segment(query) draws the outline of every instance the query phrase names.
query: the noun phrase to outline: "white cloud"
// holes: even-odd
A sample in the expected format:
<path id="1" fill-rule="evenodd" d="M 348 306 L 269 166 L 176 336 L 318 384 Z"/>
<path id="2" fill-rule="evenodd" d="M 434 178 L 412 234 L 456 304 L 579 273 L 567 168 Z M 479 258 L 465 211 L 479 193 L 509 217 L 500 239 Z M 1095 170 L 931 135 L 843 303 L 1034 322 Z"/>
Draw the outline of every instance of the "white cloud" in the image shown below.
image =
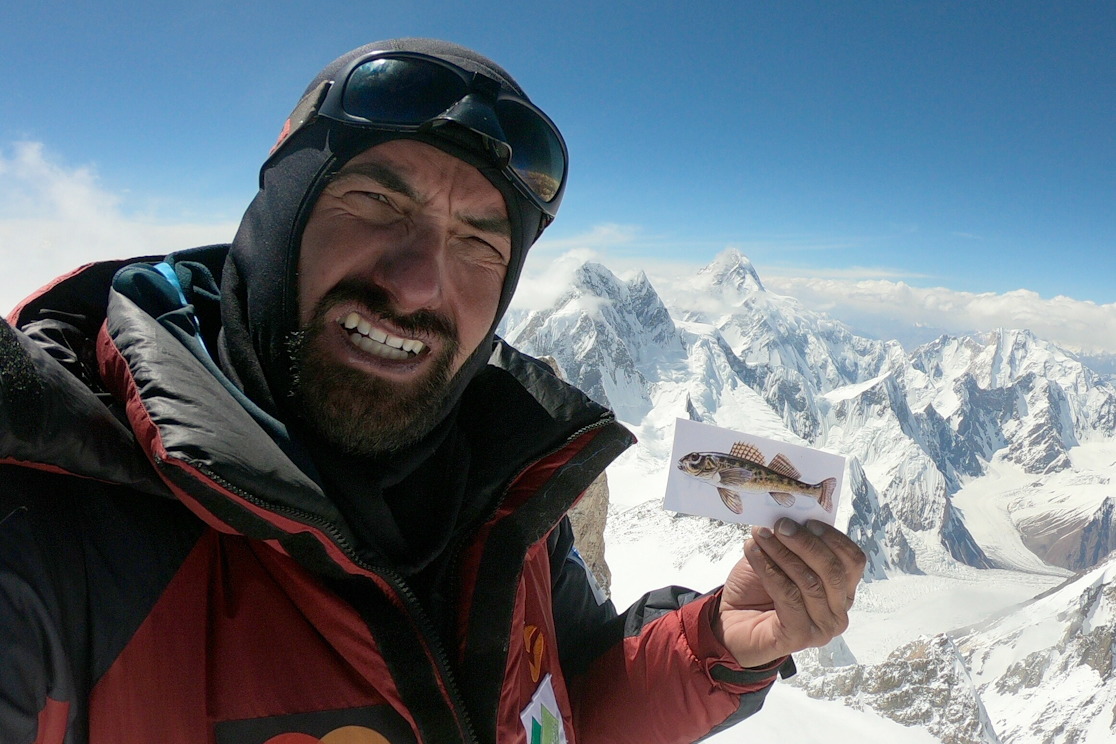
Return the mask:
<path id="1" fill-rule="evenodd" d="M 236 224 L 168 224 L 127 214 L 124 199 L 100 186 L 95 170 L 88 166 L 68 167 L 53 161 L 40 143 L 22 142 L 0 150 L 0 256 L 6 269 L 0 273 L 0 312 L 6 313 L 23 297 L 57 276 L 90 261 L 147 254 L 161 254 L 193 246 L 231 240 Z"/>
<path id="2" fill-rule="evenodd" d="M 825 268 L 826 278 L 850 281 L 871 280 L 890 280 L 931 279 L 931 275 L 916 273 L 901 268 L 873 266 L 850 266 L 841 268 Z M 783 265 L 764 266 L 763 275 L 765 283 L 770 279 L 799 279 L 806 275 L 812 274 L 816 269 Z"/>
<path id="3" fill-rule="evenodd" d="M 1075 351 L 1109 354 L 1116 353 L 1116 304 L 1101 305 L 1064 296 L 1045 298 L 1030 290 L 1022 289 L 1000 294 L 964 292 L 941 287 L 919 288 L 897 281 L 776 277 L 767 281 L 769 289 L 798 298 L 803 304 L 878 336 L 897 338 L 905 343 L 926 341 L 942 332 L 956 334 L 1005 328 L 1022 328 Z"/>
<path id="4" fill-rule="evenodd" d="M 575 249 L 553 257 L 542 258 L 538 255 L 529 254 L 510 307 L 514 311 L 533 311 L 550 307 L 572 286 L 574 271 L 587 261 L 600 261 L 600 254 L 588 249 Z"/>
<path id="5" fill-rule="evenodd" d="M 584 251 L 597 251 L 632 245 L 642 236 L 641 230 L 635 226 L 610 223 L 594 226 L 588 233 L 564 238 L 552 238 L 545 232 L 532 249 L 533 253 L 551 254 L 573 250 Z"/>

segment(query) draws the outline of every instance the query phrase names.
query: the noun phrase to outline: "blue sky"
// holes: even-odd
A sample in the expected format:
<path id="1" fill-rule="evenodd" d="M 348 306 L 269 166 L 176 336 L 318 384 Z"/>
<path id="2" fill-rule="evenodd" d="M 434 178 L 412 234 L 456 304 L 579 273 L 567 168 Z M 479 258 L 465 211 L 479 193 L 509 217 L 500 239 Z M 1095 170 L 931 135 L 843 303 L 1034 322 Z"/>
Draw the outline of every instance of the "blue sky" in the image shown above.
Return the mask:
<path id="1" fill-rule="evenodd" d="M 41 162 L 61 173 L 80 173 L 122 218 L 168 225 L 210 225 L 227 232 L 254 193 L 257 168 L 307 81 L 332 57 L 368 41 L 409 34 L 446 38 L 477 48 L 507 67 L 564 131 L 571 149 L 572 175 L 563 210 L 539 251 L 583 245 L 617 261 L 706 263 L 725 247 L 738 247 L 766 277 L 878 280 L 965 293 L 1005 293 L 1025 289 L 1047 299 L 1062 295 L 1099 306 L 1116 302 L 1116 3 L 824 2 L 365 2 L 327 5 L 308 2 L 42 2 L 7 8 L 0 33 L 0 180 L 12 181 L 18 143 L 39 142 Z M 0 220 L 24 217 L 28 206 L 9 196 L 0 207 Z"/>

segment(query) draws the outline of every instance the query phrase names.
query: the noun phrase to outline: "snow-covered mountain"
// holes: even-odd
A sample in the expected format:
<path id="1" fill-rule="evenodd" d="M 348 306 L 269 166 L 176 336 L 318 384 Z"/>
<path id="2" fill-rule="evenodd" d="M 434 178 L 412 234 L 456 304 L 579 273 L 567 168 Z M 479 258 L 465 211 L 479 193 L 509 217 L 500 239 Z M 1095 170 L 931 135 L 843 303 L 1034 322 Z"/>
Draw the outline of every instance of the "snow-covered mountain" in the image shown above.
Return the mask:
<path id="1" fill-rule="evenodd" d="M 944 741 L 968 744 L 1002 744 L 960 651 L 948 636 L 922 637 L 900 646 L 879 664 L 859 665 L 839 641 L 802 654 L 803 669 L 791 683 L 803 687 L 811 697 L 841 701 L 853 709 L 870 708 L 906 726 L 922 726 Z"/>
<path id="2" fill-rule="evenodd" d="M 1004 742 L 1057 741 L 1066 744 L 1089 744 L 1116 741 L 1116 576 L 1116 557 L 1008 614 L 958 634 L 957 648 L 971 673 L 995 729 Z"/>
<path id="3" fill-rule="evenodd" d="M 872 489 L 874 498 L 859 498 L 853 524 L 870 526 L 885 565 L 908 572 L 922 570 L 919 563 L 955 560 L 976 567 L 1008 566 L 990 558 L 972 534 L 952 498 L 995 464 L 1021 469 L 1039 491 L 1050 476 L 1067 471 L 1089 483 L 1106 483 L 1107 476 L 1074 465 L 1072 453 L 1079 445 L 1116 442 L 1116 387 L 1067 352 L 1024 331 L 997 331 L 981 336 L 942 338 L 908 353 L 898 344 L 857 337 L 839 322 L 803 308 L 796 300 L 767 292 L 757 272 L 746 258 L 730 249 L 664 300 L 643 273 L 624 281 L 600 264 L 586 263 L 577 270 L 571 288 L 550 308 L 529 314 L 504 331 L 511 342 L 529 353 L 554 357 L 569 380 L 615 411 L 640 434 L 641 444 L 634 457 L 649 467 L 665 465 L 673 419 L 684 417 L 838 452 L 850 458 L 849 488 Z M 1116 546 L 1113 494 L 1091 487 L 1088 498 L 1015 498 L 1020 514 L 1015 528 L 1042 560 L 1073 570 L 1090 567 Z"/>
<path id="4" fill-rule="evenodd" d="M 527 353 L 553 356 L 569 380 L 612 408 L 638 435 L 640 443 L 610 469 L 609 559 L 633 562 L 632 568 L 714 585 L 739 556 L 742 528 L 664 512 L 660 509 L 675 418 L 688 418 L 843 454 L 849 463 L 837 521 L 870 555 L 865 579 L 881 590 L 865 590 L 867 627 L 903 613 L 905 604 L 927 608 L 908 628 L 881 630 L 871 642 L 871 657 L 830 669 L 809 655 L 804 659 L 801 689 L 910 724 L 920 724 L 944 742 L 1063 741 L 1042 726 L 1017 724 L 1003 706 L 1016 666 L 1040 651 L 1033 643 L 992 656 L 973 650 L 992 641 L 993 626 L 952 640 L 946 631 L 981 620 L 980 607 L 1009 612 L 1010 606 L 1074 574 L 1101 564 L 1116 546 L 1116 391 L 1111 376 L 1097 373 L 1075 355 L 1022 330 L 997 330 L 981 335 L 942 338 L 908 352 L 897 342 L 861 338 L 839 322 L 766 290 L 756 269 L 741 254 L 728 250 L 694 277 L 663 281 L 657 289 L 644 273 L 622 279 L 600 264 L 586 263 L 578 269 L 568 290 L 551 307 L 509 319 L 503 335 Z M 980 597 L 959 609 L 924 605 L 931 587 L 949 586 Z M 1082 683 L 1085 697 L 1116 686 L 1109 665 Z M 1060 591 L 1043 601 L 1069 618 L 1081 602 Z M 1034 704 L 1059 704 L 1054 688 L 1044 682 L 1030 686 Z M 629 558 L 637 545 L 659 545 L 655 560 Z M 867 636 L 849 633 L 851 656 L 860 657 Z M 1112 727 L 1112 701 L 1096 718 Z M 1111 631 L 1114 613 L 1093 615 Z"/>

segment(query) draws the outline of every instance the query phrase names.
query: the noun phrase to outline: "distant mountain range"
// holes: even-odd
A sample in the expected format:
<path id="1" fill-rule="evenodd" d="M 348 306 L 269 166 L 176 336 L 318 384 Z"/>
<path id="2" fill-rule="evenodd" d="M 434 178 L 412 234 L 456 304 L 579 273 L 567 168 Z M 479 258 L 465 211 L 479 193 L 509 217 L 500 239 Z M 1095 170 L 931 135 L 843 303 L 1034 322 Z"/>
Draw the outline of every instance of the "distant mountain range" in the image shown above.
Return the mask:
<path id="1" fill-rule="evenodd" d="M 508 340 L 529 353 L 554 357 L 567 378 L 636 429 L 677 416 L 799 442 L 842 454 L 850 459 L 849 485 L 856 507 L 848 523 L 875 557 L 874 578 L 889 570 L 918 571 L 918 560 L 941 560 L 938 550 L 909 551 L 914 532 L 923 544 L 927 535 L 951 558 L 976 567 L 1009 567 L 990 557 L 974 539 L 950 498 L 998 464 L 1012 464 L 1033 478 L 1033 490 L 1064 483 L 1070 489 L 1106 478 L 1074 463 L 1073 450 L 1081 444 L 1116 441 L 1116 386 L 1074 355 L 1023 330 L 1003 330 L 958 338 L 945 336 L 907 353 L 898 343 L 858 337 L 837 321 L 805 309 L 791 298 L 768 293 L 750 261 L 730 249 L 694 277 L 687 296 L 703 298 L 705 307 L 668 306 L 643 273 L 625 282 L 600 264 L 586 263 L 576 272 L 574 285 L 551 308 L 515 318 L 505 329 Z M 1115 492 L 1098 487 L 1089 498 L 1057 498 L 1030 498 L 1026 516 L 1015 522 L 1022 539 L 1041 560 L 1075 571 L 1095 565 L 1116 547 Z M 1053 475 L 1073 472 L 1078 477 L 1054 479 Z M 660 441 L 643 445 L 661 451 Z"/>
<path id="2" fill-rule="evenodd" d="M 1082 705 L 1111 726 L 1116 605 L 1108 556 L 1116 547 L 1116 389 L 1109 369 L 1095 370 L 1088 361 L 1022 330 L 999 330 L 959 337 L 944 336 L 908 352 L 898 342 L 858 337 L 839 321 L 806 309 L 794 299 L 769 292 L 747 258 L 730 249 L 693 277 L 684 277 L 660 294 L 643 273 L 623 280 L 597 262 L 581 265 L 569 290 L 547 309 L 509 315 L 502 330 L 507 340 L 528 353 L 555 359 L 566 378 L 617 413 L 638 435 L 635 471 L 666 471 L 675 418 L 687 418 L 843 454 L 848 464 L 838 522 L 869 553 L 868 581 L 938 570 L 956 563 L 1067 576 L 1092 570 L 1067 588 L 1019 612 L 1059 617 L 1060 627 L 1042 642 L 1014 643 L 1022 657 L 996 650 L 1023 620 L 1007 618 L 967 633 L 923 640 L 917 648 L 896 649 L 896 665 L 904 658 L 926 660 L 924 672 L 905 671 L 911 680 L 949 669 L 965 701 L 950 724 L 945 713 L 935 718 L 954 742 L 1091 741 L 1053 734 L 1057 731 L 1091 731 L 1092 721 L 1053 723 L 1060 705 L 1055 682 L 1072 678 L 1094 696 Z M 701 537 L 684 543 L 714 553 L 740 541 L 737 526 L 691 527 L 647 503 L 617 517 L 609 528 L 619 540 L 629 530 L 696 531 Z M 810 693 L 841 698 L 857 672 L 827 670 L 820 664 L 803 677 Z M 1028 735 L 1025 723 L 996 713 L 1015 693 L 1027 697 L 1031 728 L 1054 738 Z M 1051 709 L 1041 721 L 1033 715 L 1041 705 Z M 1079 662 L 1094 670 L 1073 672 Z"/>

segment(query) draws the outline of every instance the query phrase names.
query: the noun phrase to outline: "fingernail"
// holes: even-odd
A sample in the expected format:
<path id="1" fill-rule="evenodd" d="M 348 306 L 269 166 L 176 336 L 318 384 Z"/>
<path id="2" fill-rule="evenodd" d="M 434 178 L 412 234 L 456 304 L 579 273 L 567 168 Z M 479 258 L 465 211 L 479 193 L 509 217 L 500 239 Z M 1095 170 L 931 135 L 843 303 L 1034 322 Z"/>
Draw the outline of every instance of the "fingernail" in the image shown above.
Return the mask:
<path id="1" fill-rule="evenodd" d="M 795 521 L 786 518 L 784 518 L 779 520 L 776 526 L 777 529 L 780 534 L 786 536 L 791 536 L 797 533 L 799 526 Z"/>
<path id="2" fill-rule="evenodd" d="M 816 520 L 807 521 L 806 528 L 814 535 L 820 537 L 825 531 L 825 524 Z"/>
<path id="3" fill-rule="evenodd" d="M 773 533 L 769 528 L 765 527 L 759 527 L 754 530 L 757 537 L 765 539 L 772 537 Z"/>

